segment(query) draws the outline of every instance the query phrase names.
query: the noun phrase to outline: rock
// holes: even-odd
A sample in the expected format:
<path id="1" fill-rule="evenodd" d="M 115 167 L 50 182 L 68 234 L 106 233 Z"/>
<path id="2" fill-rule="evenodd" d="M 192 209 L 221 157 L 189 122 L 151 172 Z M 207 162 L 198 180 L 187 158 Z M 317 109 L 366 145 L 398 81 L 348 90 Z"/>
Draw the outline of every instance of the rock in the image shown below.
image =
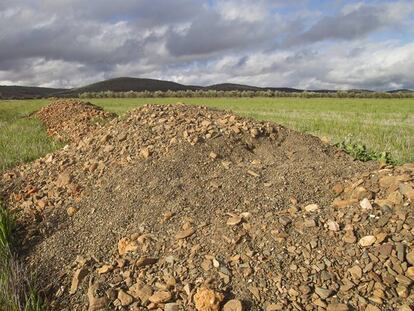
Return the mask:
<path id="1" fill-rule="evenodd" d="M 339 183 L 337 183 L 337 185 L 336 183 L 332 189 L 335 194 L 338 195 L 342 193 L 344 189 L 343 185 Z"/>
<path id="2" fill-rule="evenodd" d="M 75 294 L 78 288 L 79 284 L 86 276 L 88 272 L 88 270 L 84 267 L 77 269 L 73 275 L 71 285 L 69 292 L 71 295 Z"/>
<path id="3" fill-rule="evenodd" d="M 159 260 L 157 258 L 143 257 L 142 257 L 138 259 L 135 264 L 136 267 L 141 267 L 154 264 Z"/>
<path id="4" fill-rule="evenodd" d="M 375 236 L 365 236 L 363 237 L 359 240 L 359 244 L 363 247 L 367 247 L 372 245 L 374 244 L 376 240 Z"/>
<path id="5" fill-rule="evenodd" d="M 71 183 L 72 179 L 71 174 L 70 176 L 69 172 L 64 172 L 59 175 L 58 175 L 57 179 L 56 184 L 58 187 L 63 187 L 69 185 Z"/>
<path id="6" fill-rule="evenodd" d="M 94 284 L 90 278 L 87 294 L 88 302 L 89 304 L 88 311 L 99 311 L 106 310 L 108 306 L 109 302 L 106 296 L 100 297 L 95 295 L 99 287 L 100 286 L 96 283 Z"/>
<path id="7" fill-rule="evenodd" d="M 413 311 L 413 310 L 409 305 L 405 304 L 401 306 L 400 306 L 398 310 L 399 311 Z"/>
<path id="8" fill-rule="evenodd" d="M 326 299 L 330 297 L 333 293 L 333 291 L 332 290 L 320 287 L 315 287 L 315 292 L 320 298 L 325 300 Z"/>
<path id="9" fill-rule="evenodd" d="M 121 302 L 121 306 L 127 306 L 131 304 L 132 304 L 133 300 L 134 300 L 133 297 L 126 293 L 122 290 L 120 290 L 117 297 L 120 301 Z"/>
<path id="10" fill-rule="evenodd" d="M 251 170 L 248 170 L 247 173 L 251 176 L 256 177 L 260 177 L 260 174 L 257 173 Z"/>
<path id="11" fill-rule="evenodd" d="M 315 212 L 319 210 L 319 208 L 320 210 L 319 205 L 315 204 L 310 204 L 304 207 L 304 208 L 306 212 Z"/>
<path id="12" fill-rule="evenodd" d="M 73 217 L 78 211 L 78 209 L 72 206 L 67 209 L 67 213 L 69 217 Z"/>
<path id="13" fill-rule="evenodd" d="M 339 224 L 335 221 L 329 220 L 327 223 L 328 229 L 335 232 L 340 230 Z"/>
<path id="14" fill-rule="evenodd" d="M 157 304 L 159 303 L 163 303 L 167 302 L 172 298 L 172 294 L 168 291 L 158 291 L 153 294 L 153 295 L 149 297 L 149 301 Z"/>
<path id="15" fill-rule="evenodd" d="M 147 148 L 143 148 L 140 150 L 140 154 L 144 159 L 148 159 L 150 157 L 151 153 L 152 152 L 148 149 L 150 148 L 145 147 Z"/>
<path id="16" fill-rule="evenodd" d="M 347 306 L 349 305 L 338 303 L 337 303 L 328 304 L 328 305 L 326 309 L 328 311 L 348 311 L 351 309 Z"/>
<path id="17" fill-rule="evenodd" d="M 194 296 L 194 300 L 195 306 L 198 311 L 218 311 L 220 310 L 219 306 L 223 299 L 224 299 L 224 295 L 207 288 L 203 287 L 199 288 Z"/>
<path id="18" fill-rule="evenodd" d="M 190 228 L 180 231 L 175 235 L 175 239 L 177 240 L 184 239 L 188 237 L 189 237 L 195 233 L 195 229 L 190 227 Z"/>
<path id="19" fill-rule="evenodd" d="M 210 152 L 209 157 L 213 159 L 216 159 L 218 156 L 216 153 L 212 152 Z"/>
<path id="20" fill-rule="evenodd" d="M 240 216 L 232 216 L 234 217 L 230 217 L 227 221 L 226 224 L 230 226 L 234 226 L 239 224 L 241 223 L 243 218 Z"/>
<path id="21" fill-rule="evenodd" d="M 365 311 L 380 311 L 382 310 L 374 305 L 369 304 L 366 308 Z"/>
<path id="22" fill-rule="evenodd" d="M 409 264 L 413 266 L 414 266 L 414 251 L 412 251 L 406 254 L 406 259 Z"/>
<path id="23" fill-rule="evenodd" d="M 266 307 L 266 311 L 278 311 L 285 310 L 285 306 L 283 304 L 277 303 L 279 304 L 270 304 Z"/>
<path id="24" fill-rule="evenodd" d="M 138 248 L 138 246 L 136 242 L 135 241 L 131 241 L 129 238 L 125 237 L 121 239 L 120 239 L 118 243 L 118 249 L 119 255 L 123 256 L 124 255 L 129 252 L 133 252 L 137 250 Z"/>
<path id="25" fill-rule="evenodd" d="M 407 286 L 399 284 L 396 289 L 396 291 L 399 297 L 403 298 L 407 298 L 409 295 L 409 290 Z"/>
<path id="26" fill-rule="evenodd" d="M 353 266 L 353 267 L 348 269 L 348 271 L 351 275 L 354 280 L 359 280 L 362 276 L 362 270 L 359 266 L 355 265 L 357 266 Z"/>
<path id="27" fill-rule="evenodd" d="M 407 277 L 413 280 L 414 280 L 414 267 L 411 267 L 407 268 L 407 270 L 405 274 Z"/>
<path id="28" fill-rule="evenodd" d="M 137 282 L 136 284 L 132 285 L 129 289 L 129 294 L 133 296 L 135 298 L 141 300 L 141 302 L 145 302 L 149 300 L 149 298 L 153 295 L 153 291 L 151 287 L 142 283 L 143 282 Z"/>
<path id="29" fill-rule="evenodd" d="M 352 244 L 356 242 L 357 239 L 355 235 L 354 234 L 353 230 L 347 230 L 343 237 L 342 236 L 342 241 L 344 241 L 346 243 Z"/>
<path id="30" fill-rule="evenodd" d="M 403 275 L 397 275 L 395 278 L 397 282 L 403 285 L 408 287 L 409 286 L 414 282 L 409 278 Z"/>
<path id="31" fill-rule="evenodd" d="M 364 198 L 361 202 L 360 200 L 360 205 L 363 210 L 372 210 L 372 206 L 370 202 L 367 198 Z"/>
<path id="32" fill-rule="evenodd" d="M 98 274 L 104 274 L 112 270 L 113 268 L 113 266 L 112 265 L 108 265 L 106 264 L 104 265 L 98 269 L 97 270 Z"/>
<path id="33" fill-rule="evenodd" d="M 179 311 L 179 308 L 177 304 L 175 303 L 166 303 L 164 307 L 164 311 Z"/>
<path id="34" fill-rule="evenodd" d="M 243 306 L 241 302 L 238 300 L 234 299 L 229 301 L 223 306 L 222 311 L 243 311 Z"/>

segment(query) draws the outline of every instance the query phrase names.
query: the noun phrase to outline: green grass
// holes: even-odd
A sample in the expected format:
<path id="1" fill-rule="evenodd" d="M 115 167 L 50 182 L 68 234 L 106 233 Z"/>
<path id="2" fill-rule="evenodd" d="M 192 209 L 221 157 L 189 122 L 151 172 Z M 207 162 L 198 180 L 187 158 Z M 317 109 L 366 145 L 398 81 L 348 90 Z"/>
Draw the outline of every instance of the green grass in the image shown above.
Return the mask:
<path id="1" fill-rule="evenodd" d="M 0 101 L 0 172 L 19 163 L 31 161 L 59 148 L 62 144 L 54 140 L 47 135 L 41 122 L 33 118 L 26 118 L 30 113 L 38 109 L 49 102 L 45 100 L 32 100 L 28 101 Z"/>
<path id="2" fill-rule="evenodd" d="M 387 152 L 398 162 L 414 162 L 414 99 L 342 99 L 320 98 L 311 99 L 297 98 L 138 98 L 134 99 L 122 98 L 116 99 L 90 99 L 89 101 L 117 114 L 122 114 L 131 109 L 147 103 L 170 103 L 183 102 L 189 104 L 197 104 L 232 110 L 237 114 L 275 122 L 303 132 L 309 133 L 329 139 L 333 144 L 345 141 L 357 146 L 365 145 L 369 153 L 377 153 Z M 58 147 L 56 143 L 46 136 L 40 123 L 35 120 L 22 119 L 20 118 L 48 103 L 48 100 L 28 100 L 24 101 L 0 101 L 0 171 L 17 163 L 32 160 Z"/>
<path id="3" fill-rule="evenodd" d="M 0 302 L 1 310 L 8 311 L 39 311 L 44 310 L 42 300 L 33 286 L 33 281 L 28 272 L 17 258 L 14 250 L 16 246 L 16 242 L 13 235 L 16 228 L 15 220 L 8 210 L 4 209 L 0 200 Z"/>

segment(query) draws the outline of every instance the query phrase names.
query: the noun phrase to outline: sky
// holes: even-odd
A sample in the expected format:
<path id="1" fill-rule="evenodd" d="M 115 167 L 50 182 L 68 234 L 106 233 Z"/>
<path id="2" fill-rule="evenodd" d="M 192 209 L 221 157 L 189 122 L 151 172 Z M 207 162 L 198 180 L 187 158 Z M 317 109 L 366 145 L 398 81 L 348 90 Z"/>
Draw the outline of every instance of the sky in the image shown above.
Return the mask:
<path id="1" fill-rule="evenodd" d="M 207 85 L 227 82 L 260 86 L 289 87 L 308 89 L 361 89 L 384 90 L 404 88 L 414 89 L 414 0 L 397 0 L 393 1 L 375 0 L 356 1 L 348 0 L 113 0 L 0 0 L 0 85 L 22 85 L 71 88 L 107 79 L 126 76 L 169 80 L 184 84 Z"/>

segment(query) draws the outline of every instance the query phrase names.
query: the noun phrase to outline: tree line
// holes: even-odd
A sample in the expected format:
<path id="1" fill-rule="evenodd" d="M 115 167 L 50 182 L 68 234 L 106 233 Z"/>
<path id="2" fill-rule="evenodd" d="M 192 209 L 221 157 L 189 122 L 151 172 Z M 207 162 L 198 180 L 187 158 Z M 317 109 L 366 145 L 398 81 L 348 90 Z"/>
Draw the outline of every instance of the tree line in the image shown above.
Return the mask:
<path id="1" fill-rule="evenodd" d="M 208 98 L 221 97 L 270 97 L 287 97 L 310 98 L 414 98 L 414 92 L 391 92 L 356 91 L 318 92 L 307 91 L 297 92 L 276 91 L 268 90 L 251 91 L 249 90 L 241 91 L 231 90 L 233 91 L 211 90 L 183 90 L 173 91 L 169 90 L 167 91 L 137 91 L 117 92 L 113 91 L 93 92 L 86 92 L 79 94 L 79 98 L 165 98 L 169 97 L 184 98 L 200 98 L 204 97 Z"/>

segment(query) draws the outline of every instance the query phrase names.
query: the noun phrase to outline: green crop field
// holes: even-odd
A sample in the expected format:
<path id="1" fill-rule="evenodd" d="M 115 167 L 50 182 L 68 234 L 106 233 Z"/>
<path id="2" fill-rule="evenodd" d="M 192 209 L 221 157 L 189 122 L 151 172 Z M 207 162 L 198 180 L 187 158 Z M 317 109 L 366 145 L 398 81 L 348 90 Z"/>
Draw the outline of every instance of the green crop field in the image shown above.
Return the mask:
<path id="1" fill-rule="evenodd" d="M 238 114 L 264 120 L 269 120 L 290 127 L 299 131 L 313 134 L 328 139 L 333 143 L 341 142 L 346 140 L 356 144 L 365 144 L 369 150 L 378 152 L 389 151 L 392 158 L 399 162 L 414 162 L 414 99 L 342 99 L 320 98 L 306 99 L 300 98 L 153 98 L 121 99 L 92 99 L 88 101 L 121 115 L 127 111 L 144 104 L 154 103 L 161 104 L 181 102 L 189 104 L 203 105 L 231 110 Z M 25 100 L 7 101 L 0 101 L 0 172 L 19 163 L 33 160 L 58 148 L 62 145 L 47 136 L 45 130 L 38 120 L 26 117 L 32 112 L 47 104 L 50 100 Z"/>

